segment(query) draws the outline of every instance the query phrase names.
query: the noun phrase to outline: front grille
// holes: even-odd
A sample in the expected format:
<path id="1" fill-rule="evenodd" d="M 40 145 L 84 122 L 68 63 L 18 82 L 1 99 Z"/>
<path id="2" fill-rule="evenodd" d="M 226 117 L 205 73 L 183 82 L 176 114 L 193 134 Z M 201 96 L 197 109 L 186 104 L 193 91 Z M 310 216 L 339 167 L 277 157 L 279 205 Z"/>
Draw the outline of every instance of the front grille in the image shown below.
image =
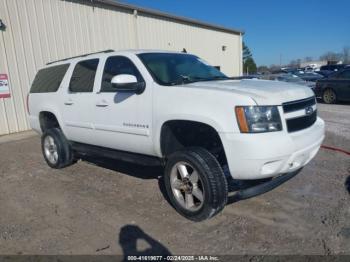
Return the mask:
<path id="1" fill-rule="evenodd" d="M 315 110 L 312 114 L 286 120 L 288 132 L 294 132 L 302 130 L 307 128 L 311 126 L 316 122 L 317 118 L 317 110 Z"/>
<path id="2" fill-rule="evenodd" d="M 316 122 L 317 118 L 317 113 L 316 109 L 314 112 L 311 111 L 313 107 L 316 103 L 316 100 L 314 96 L 312 97 L 300 100 L 283 103 L 282 105 L 284 113 L 289 113 L 291 112 L 303 110 L 303 115 L 296 117 L 292 118 L 288 118 L 288 114 L 284 115 L 286 116 L 286 120 L 287 128 L 288 132 L 294 132 L 302 130 L 307 128 L 311 126 Z M 310 111 L 311 114 L 307 114 L 308 112 L 306 111 Z"/>
<path id="3" fill-rule="evenodd" d="M 300 100 L 284 103 L 282 104 L 284 112 L 285 113 L 287 113 L 304 109 L 309 106 L 312 106 L 316 104 L 316 100 L 314 96 L 312 97 Z"/>

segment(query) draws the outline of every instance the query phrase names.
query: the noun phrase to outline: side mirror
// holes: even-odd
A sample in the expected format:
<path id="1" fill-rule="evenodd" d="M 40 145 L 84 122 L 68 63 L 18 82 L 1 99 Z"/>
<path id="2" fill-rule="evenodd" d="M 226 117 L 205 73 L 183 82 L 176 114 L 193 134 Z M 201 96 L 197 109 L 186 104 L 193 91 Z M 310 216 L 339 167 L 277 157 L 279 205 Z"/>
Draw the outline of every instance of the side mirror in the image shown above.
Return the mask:
<path id="1" fill-rule="evenodd" d="M 138 82 L 136 77 L 133 75 L 125 74 L 121 74 L 113 77 L 111 81 L 112 87 L 116 89 L 117 91 L 122 92 L 135 92 L 136 94 L 140 94 L 144 91 L 145 87 L 145 83 L 143 82 Z"/>

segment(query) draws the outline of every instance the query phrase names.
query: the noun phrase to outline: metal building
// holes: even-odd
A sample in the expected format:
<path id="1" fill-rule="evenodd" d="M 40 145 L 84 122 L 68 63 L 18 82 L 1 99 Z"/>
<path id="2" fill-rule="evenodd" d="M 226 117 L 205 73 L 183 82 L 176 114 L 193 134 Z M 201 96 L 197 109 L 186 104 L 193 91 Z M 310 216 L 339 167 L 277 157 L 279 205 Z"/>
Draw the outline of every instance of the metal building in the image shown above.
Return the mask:
<path id="1" fill-rule="evenodd" d="M 220 66 L 221 71 L 230 76 L 242 75 L 242 31 L 222 27 L 153 10 L 141 8 L 109 0 L 0 0 L 0 88 L 8 84 L 10 96 L 0 94 L 0 135 L 27 130 L 30 128 L 27 118 L 26 97 L 31 83 L 38 69 L 50 61 L 86 53 L 108 49 L 128 49 L 132 48 L 159 49 L 182 51 L 184 49 L 203 58 L 213 65 Z"/>

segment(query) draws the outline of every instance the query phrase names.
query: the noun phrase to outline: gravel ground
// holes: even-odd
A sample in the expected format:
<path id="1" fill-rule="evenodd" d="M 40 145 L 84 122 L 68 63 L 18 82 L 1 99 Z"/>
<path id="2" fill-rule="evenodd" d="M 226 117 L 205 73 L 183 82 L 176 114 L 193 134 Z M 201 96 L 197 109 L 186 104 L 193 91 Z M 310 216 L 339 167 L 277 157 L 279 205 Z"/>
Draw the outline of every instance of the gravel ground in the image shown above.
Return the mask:
<path id="1" fill-rule="evenodd" d="M 177 214 L 164 198 L 162 183 L 157 178 L 162 172 L 161 168 L 152 168 L 137 166 L 115 161 L 81 161 L 75 165 L 62 170 L 53 170 L 46 165 L 41 155 L 39 136 L 33 136 L 10 142 L 0 141 L 0 254 L 144 254 L 151 252 L 170 254 L 319 254 L 350 254 L 350 196 L 345 187 L 345 180 L 350 177 L 350 156 L 343 153 L 322 149 L 311 163 L 296 177 L 267 194 L 226 206 L 223 212 L 211 220 L 199 223 L 190 222 Z M 350 150 L 350 105 L 327 105 L 319 104 L 319 113 L 327 122 L 327 137 L 324 144 Z"/>
<path id="2" fill-rule="evenodd" d="M 327 136 L 325 143 L 330 143 L 334 146 L 338 146 L 347 150 L 350 151 L 350 103 L 341 105 L 338 104 L 334 105 L 330 105 L 319 103 L 318 108 L 319 115 L 326 121 L 326 130 L 328 134 L 331 134 L 331 136 Z M 333 141 L 329 141 L 330 138 Z"/>

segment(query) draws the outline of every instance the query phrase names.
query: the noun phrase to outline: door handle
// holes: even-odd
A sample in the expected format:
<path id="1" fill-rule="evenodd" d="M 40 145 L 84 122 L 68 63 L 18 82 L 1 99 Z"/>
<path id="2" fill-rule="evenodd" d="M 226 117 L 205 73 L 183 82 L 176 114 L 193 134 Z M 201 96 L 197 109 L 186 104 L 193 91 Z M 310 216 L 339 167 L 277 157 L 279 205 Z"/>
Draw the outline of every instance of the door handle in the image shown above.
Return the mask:
<path id="1" fill-rule="evenodd" d="M 109 104 L 104 100 L 101 101 L 96 103 L 96 106 L 99 107 L 107 107 Z"/>
<path id="2" fill-rule="evenodd" d="M 71 100 L 69 100 L 63 103 L 66 105 L 72 105 L 75 103 Z"/>

